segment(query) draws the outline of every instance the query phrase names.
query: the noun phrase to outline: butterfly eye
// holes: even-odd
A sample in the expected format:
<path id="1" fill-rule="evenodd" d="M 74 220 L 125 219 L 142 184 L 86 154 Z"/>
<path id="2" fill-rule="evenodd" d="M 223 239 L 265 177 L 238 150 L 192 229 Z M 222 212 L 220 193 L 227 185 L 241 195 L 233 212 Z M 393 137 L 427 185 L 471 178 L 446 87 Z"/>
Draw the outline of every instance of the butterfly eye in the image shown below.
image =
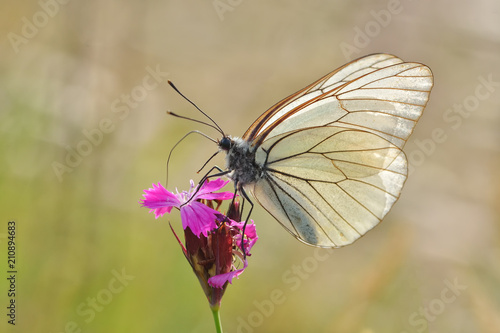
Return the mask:
<path id="1" fill-rule="evenodd" d="M 219 144 L 218 144 L 221 149 L 228 152 L 231 147 L 232 142 L 230 141 L 232 140 L 227 137 L 223 137 L 219 142 Z"/>

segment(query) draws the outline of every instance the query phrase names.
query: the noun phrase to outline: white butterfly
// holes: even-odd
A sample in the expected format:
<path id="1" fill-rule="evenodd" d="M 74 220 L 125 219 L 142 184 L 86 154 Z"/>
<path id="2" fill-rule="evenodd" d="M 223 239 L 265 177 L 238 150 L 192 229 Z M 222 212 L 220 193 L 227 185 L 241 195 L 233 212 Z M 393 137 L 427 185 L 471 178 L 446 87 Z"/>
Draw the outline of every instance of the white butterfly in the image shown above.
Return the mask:
<path id="1" fill-rule="evenodd" d="M 224 137 L 218 143 L 219 149 L 226 152 L 226 174 L 233 180 L 238 191 L 248 200 L 247 191 L 296 238 L 307 244 L 320 247 L 340 247 L 350 244 L 378 224 L 389 211 L 398 198 L 407 177 L 407 160 L 402 149 L 426 106 L 433 83 L 432 71 L 421 63 L 406 63 L 391 54 L 374 54 L 352 61 L 276 104 L 258 118 L 245 133 L 242 138 L 232 138 L 221 131 Z"/>

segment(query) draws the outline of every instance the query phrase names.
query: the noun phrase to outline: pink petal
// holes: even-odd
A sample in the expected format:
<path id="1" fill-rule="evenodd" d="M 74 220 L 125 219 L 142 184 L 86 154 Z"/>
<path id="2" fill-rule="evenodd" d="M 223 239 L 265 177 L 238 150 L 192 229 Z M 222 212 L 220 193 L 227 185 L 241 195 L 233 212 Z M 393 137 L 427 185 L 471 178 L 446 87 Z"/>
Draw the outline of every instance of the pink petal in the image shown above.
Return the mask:
<path id="1" fill-rule="evenodd" d="M 246 225 L 245 230 L 245 234 L 247 237 L 244 241 L 244 245 L 243 245 L 245 249 L 246 255 L 250 255 L 250 251 L 251 249 L 258 239 L 258 236 L 257 236 L 255 224 L 251 221 Z M 235 226 L 241 230 L 243 229 L 243 226 L 245 222 L 236 222 L 232 221 L 230 226 Z M 239 234 L 235 236 L 235 241 L 240 247 L 241 241 L 241 234 Z"/>
<path id="2" fill-rule="evenodd" d="M 208 232 L 212 230 L 217 228 L 215 221 L 216 217 L 215 214 L 219 212 L 214 210 L 199 202 L 193 201 L 188 205 L 182 206 L 180 210 L 183 229 L 189 227 L 194 234 L 199 237 L 201 233 L 206 237 L 208 236 Z"/>
<path id="3" fill-rule="evenodd" d="M 226 273 L 217 275 L 210 278 L 208 280 L 209 285 L 216 288 L 223 288 L 224 284 L 228 282 L 232 284 L 232 279 L 236 277 L 237 278 L 241 275 L 248 265 L 247 259 L 246 261 L 245 259 L 244 265 L 245 266 L 241 269 Z"/>
<path id="4" fill-rule="evenodd" d="M 232 192 L 221 192 L 217 193 L 210 193 L 199 195 L 198 193 L 196 196 L 197 199 L 216 200 L 229 200 L 233 198 L 234 197 L 234 193 Z"/>
<path id="5" fill-rule="evenodd" d="M 170 213 L 173 207 L 164 207 L 160 208 L 152 209 L 149 211 L 152 212 L 154 211 L 156 219 L 162 216 L 166 213 Z"/>
<path id="6" fill-rule="evenodd" d="M 219 190 L 225 186 L 229 181 L 225 181 L 219 177 L 218 179 L 210 181 L 206 181 L 196 195 L 194 199 L 203 199 L 212 200 L 216 199 L 223 200 L 228 200 L 233 198 L 234 194 L 232 192 L 228 192 L 212 193 Z"/>
<path id="7" fill-rule="evenodd" d="M 177 198 L 175 194 L 172 193 L 167 190 L 159 183 L 157 185 L 153 184 L 153 188 L 147 189 L 149 190 L 144 190 L 145 194 L 143 194 L 144 199 L 141 200 L 141 206 L 153 209 L 169 207 L 171 209 L 166 212 L 170 212 L 172 207 L 178 207 L 182 202 Z"/>
<path id="8" fill-rule="evenodd" d="M 216 191 L 222 188 L 228 183 L 229 183 L 229 180 L 226 181 L 220 178 L 217 178 L 217 179 L 209 181 L 207 180 L 203 185 L 202 183 L 202 187 L 200 190 L 201 193 L 207 193 Z"/>
<path id="9" fill-rule="evenodd" d="M 256 227 L 252 220 L 251 222 L 247 223 L 247 224 L 245 228 L 245 235 L 250 239 L 252 239 L 257 238 Z M 244 222 L 241 222 L 241 230 L 243 227 Z"/>

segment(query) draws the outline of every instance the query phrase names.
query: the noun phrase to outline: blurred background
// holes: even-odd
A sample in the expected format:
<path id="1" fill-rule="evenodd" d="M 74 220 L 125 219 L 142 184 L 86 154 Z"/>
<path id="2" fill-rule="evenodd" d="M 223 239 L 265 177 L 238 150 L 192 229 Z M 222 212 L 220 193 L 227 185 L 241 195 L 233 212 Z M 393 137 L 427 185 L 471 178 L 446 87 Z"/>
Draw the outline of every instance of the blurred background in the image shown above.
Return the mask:
<path id="1" fill-rule="evenodd" d="M 253 215 L 260 236 L 246 272 L 228 288 L 222 302 L 221 314 L 225 332 L 409 332 L 500 332 L 500 290 L 500 2 L 494 0 L 464 1 L 247 1 L 243 0 L 185 1 L 87 1 L 45 0 L 12 2 L 0 12 L 1 47 L 0 66 L 0 269 L 1 332 L 215 332 L 207 300 L 170 230 L 168 222 L 182 235 L 179 213 L 157 219 L 139 204 L 143 190 L 158 182 L 165 183 L 167 155 L 175 143 L 188 131 L 198 129 L 215 138 L 219 134 L 201 125 L 167 116 L 165 110 L 200 119 L 200 115 L 166 84 L 171 79 L 180 90 L 214 118 L 225 131 L 238 137 L 269 106 L 353 59 L 376 52 L 392 53 L 407 61 L 423 62 L 432 69 L 436 80 L 429 103 L 405 149 L 410 162 L 410 176 L 401 197 L 383 223 L 353 245 L 329 252 L 298 243 L 259 206 Z M 169 189 L 186 189 L 190 179 L 199 180 L 197 171 L 216 149 L 213 143 L 197 135 L 184 140 L 171 156 Z M 17 221 L 16 247 L 16 326 L 7 324 L 7 221 Z M 222 156 L 212 163 L 223 166 Z"/>

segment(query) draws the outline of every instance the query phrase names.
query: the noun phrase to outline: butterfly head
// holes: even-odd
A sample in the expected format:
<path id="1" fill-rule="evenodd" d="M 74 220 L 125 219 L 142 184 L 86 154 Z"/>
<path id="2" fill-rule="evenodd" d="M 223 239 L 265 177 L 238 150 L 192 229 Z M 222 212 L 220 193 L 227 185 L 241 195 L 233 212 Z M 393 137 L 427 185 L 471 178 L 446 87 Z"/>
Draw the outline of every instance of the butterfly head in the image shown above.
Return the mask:
<path id="1" fill-rule="evenodd" d="M 234 141 L 228 136 L 224 136 L 223 138 L 217 141 L 218 146 L 219 148 L 227 153 L 232 147 L 234 143 Z"/>

